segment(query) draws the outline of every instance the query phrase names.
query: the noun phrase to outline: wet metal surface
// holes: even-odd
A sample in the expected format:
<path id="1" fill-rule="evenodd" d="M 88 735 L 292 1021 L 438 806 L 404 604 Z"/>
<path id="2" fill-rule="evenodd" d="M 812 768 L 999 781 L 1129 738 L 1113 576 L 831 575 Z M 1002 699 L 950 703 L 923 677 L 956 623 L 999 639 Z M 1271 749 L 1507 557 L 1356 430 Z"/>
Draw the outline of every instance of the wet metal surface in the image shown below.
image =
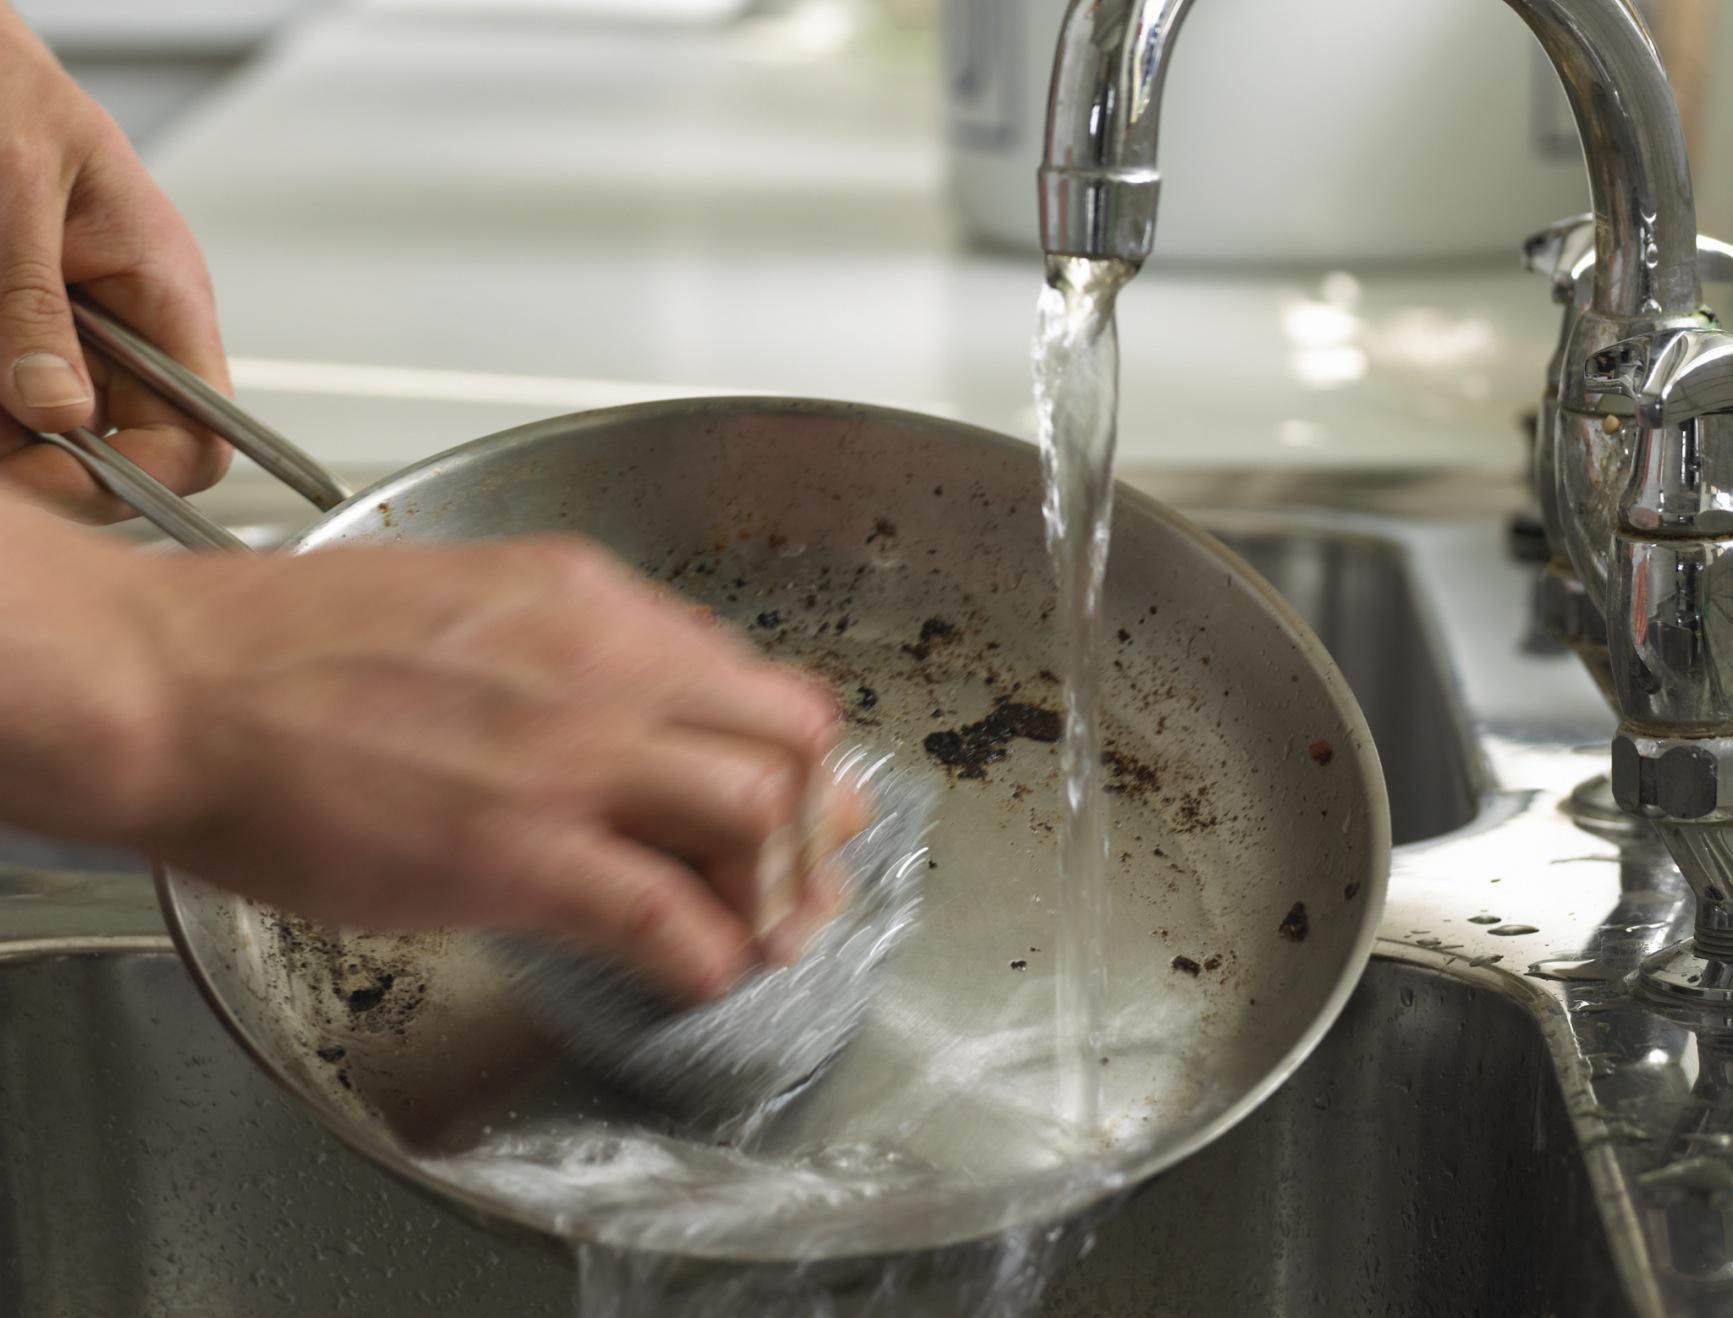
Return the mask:
<path id="1" fill-rule="evenodd" d="M 1644 955 L 1680 937 L 1692 918 L 1687 890 L 1659 847 L 1638 832 L 1580 827 L 1564 809 L 1577 785 L 1604 771 L 1613 719 L 1571 658 L 1523 650 L 1530 572 L 1506 557 L 1497 521 L 1441 524 L 1214 517 L 1310 617 L 1360 693 L 1386 763 L 1401 841 L 1377 957 L 1342 1020 L 1293 1080 L 1239 1129 L 1157 1181 L 1099 1230 L 1096 1250 L 1056 1282 L 1048 1314 L 1334 1313 L 1630 1315 L 1701 1318 L 1733 1312 L 1733 1021 L 1659 1015 L 1628 994 L 1623 979 Z M 572 1279 L 563 1260 L 506 1255 L 475 1230 L 429 1211 L 289 1109 L 206 1014 L 161 942 L 143 879 L 11 874 L 0 885 L 0 1101 L 0 1311 L 25 1317 L 337 1311 L 338 1284 L 356 1312 L 472 1314 L 562 1312 Z M 52 956 L 57 930 L 73 944 L 105 955 Z M 1366 534 L 1378 565 L 1344 546 Z"/>

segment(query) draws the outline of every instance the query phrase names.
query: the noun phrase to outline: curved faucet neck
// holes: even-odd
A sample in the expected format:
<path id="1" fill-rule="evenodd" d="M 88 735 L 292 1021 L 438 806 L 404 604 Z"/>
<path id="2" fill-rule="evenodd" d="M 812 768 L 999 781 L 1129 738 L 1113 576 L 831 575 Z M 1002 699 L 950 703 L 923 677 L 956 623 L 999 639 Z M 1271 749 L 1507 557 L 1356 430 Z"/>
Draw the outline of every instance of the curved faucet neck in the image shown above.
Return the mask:
<path id="1" fill-rule="evenodd" d="M 1608 320 L 1649 322 L 1696 315 L 1701 299 L 1696 253 L 1697 223 L 1682 124 L 1659 53 L 1631 0 L 1506 0 L 1534 32 L 1563 82 L 1581 134 L 1588 169 L 1598 251 L 1593 311 Z M 1143 260 L 1152 248 L 1160 182 L 1158 150 L 1162 90 L 1174 47 L 1194 0 L 1071 0 L 1056 57 L 1040 186 L 1043 241 L 1048 254 Z"/>

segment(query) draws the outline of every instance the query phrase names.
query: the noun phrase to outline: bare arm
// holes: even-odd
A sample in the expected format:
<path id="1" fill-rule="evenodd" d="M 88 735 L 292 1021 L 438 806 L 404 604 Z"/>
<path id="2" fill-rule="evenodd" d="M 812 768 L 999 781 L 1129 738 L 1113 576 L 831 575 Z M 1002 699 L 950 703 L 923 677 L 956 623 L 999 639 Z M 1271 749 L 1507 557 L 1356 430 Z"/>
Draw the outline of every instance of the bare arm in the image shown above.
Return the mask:
<path id="1" fill-rule="evenodd" d="M 795 913 L 769 926 L 753 877 L 768 838 L 792 821 L 835 731 L 832 701 L 812 680 L 762 661 L 745 642 L 637 579 L 601 549 L 574 538 L 443 548 L 354 548 L 284 560 L 139 553 L 46 511 L 97 521 L 124 515 L 63 453 L 27 442 L 27 432 L 108 420 L 131 457 L 183 492 L 216 479 L 227 451 L 125 381 L 82 357 L 67 314 L 63 286 L 76 282 L 214 382 L 227 382 L 203 265 L 192 237 L 108 122 L 0 2 L 0 531 L 0 821 L 68 839 L 145 849 L 209 880 L 317 918 L 396 930 L 455 924 L 549 933 L 621 956 L 676 994 L 712 996 L 758 958 L 788 959 L 836 895 L 815 875 Z M 831 820 L 838 834 L 857 826 L 858 805 L 838 799 Z"/>

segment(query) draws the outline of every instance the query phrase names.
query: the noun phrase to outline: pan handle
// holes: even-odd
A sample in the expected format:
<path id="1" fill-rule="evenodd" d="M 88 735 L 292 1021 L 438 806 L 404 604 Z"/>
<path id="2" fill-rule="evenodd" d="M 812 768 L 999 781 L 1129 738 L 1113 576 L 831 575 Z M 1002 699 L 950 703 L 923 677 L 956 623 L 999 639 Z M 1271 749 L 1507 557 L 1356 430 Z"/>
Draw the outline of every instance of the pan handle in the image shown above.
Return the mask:
<path id="1" fill-rule="evenodd" d="M 102 486 L 185 547 L 192 549 L 253 552 L 243 541 L 205 515 L 191 503 L 179 497 L 91 430 L 81 428 L 59 435 L 36 432 L 36 438 L 62 449 L 81 463 Z"/>
<path id="2" fill-rule="evenodd" d="M 76 290 L 70 290 L 72 313 L 81 338 L 130 373 L 194 421 L 221 436 L 260 467 L 325 512 L 346 500 L 351 492 L 325 468 L 283 436 L 249 415 L 203 380 Z"/>

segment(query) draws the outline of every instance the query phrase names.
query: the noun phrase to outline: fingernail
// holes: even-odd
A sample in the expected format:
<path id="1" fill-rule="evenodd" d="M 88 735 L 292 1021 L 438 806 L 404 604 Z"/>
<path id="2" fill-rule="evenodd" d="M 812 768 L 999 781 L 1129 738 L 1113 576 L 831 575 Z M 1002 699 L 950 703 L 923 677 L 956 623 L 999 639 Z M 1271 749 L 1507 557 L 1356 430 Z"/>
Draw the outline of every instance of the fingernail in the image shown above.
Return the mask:
<path id="1" fill-rule="evenodd" d="M 65 359 L 52 353 L 38 352 L 20 357 L 13 365 L 13 381 L 23 402 L 29 408 L 51 408 L 89 403 L 91 397 L 89 388 L 81 374 Z"/>

